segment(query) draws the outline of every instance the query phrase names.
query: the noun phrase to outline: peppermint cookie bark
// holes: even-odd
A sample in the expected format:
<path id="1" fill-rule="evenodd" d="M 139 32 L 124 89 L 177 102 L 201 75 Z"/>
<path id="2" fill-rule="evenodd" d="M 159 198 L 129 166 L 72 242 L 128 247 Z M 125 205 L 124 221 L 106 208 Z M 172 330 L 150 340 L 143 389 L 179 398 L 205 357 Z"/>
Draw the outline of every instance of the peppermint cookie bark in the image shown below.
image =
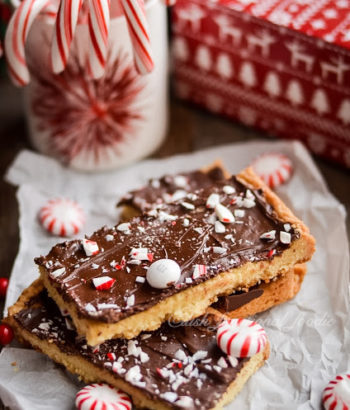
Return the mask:
<path id="1" fill-rule="evenodd" d="M 216 161 L 211 165 L 203 169 L 174 175 L 165 175 L 160 178 L 153 178 L 142 188 L 129 192 L 121 198 L 117 205 L 118 207 L 122 207 L 121 219 L 128 220 L 143 213 L 155 208 L 163 203 L 167 204 L 181 199 L 185 199 L 187 194 L 210 186 L 214 183 L 230 177 L 228 173 L 223 167 L 220 161 Z"/>
<path id="2" fill-rule="evenodd" d="M 220 296 L 228 295 L 239 288 L 248 288 L 255 285 L 260 281 L 270 281 L 293 267 L 310 259 L 314 251 L 314 240 L 307 228 L 286 206 L 251 170 L 247 169 L 236 177 L 218 181 L 175 202 L 168 204 L 160 204 L 157 208 L 110 229 L 103 228 L 95 233 L 88 239 L 65 242 L 55 246 L 47 256 L 36 259 L 43 281 L 51 296 L 62 310 L 67 309 L 73 320 L 79 334 L 86 337 L 88 344 L 95 345 L 113 337 L 132 338 L 141 332 L 156 329 L 166 320 L 185 321 L 201 315 Z M 166 264 L 158 274 L 165 287 L 160 289 L 147 280 L 147 272 L 152 263 L 164 259 Z M 180 267 L 179 279 L 175 282 L 169 271 L 169 259 Z M 167 282 L 162 275 L 166 275 Z"/>
<path id="3" fill-rule="evenodd" d="M 219 409 L 234 398 L 243 387 L 248 378 L 263 365 L 269 354 L 269 346 L 264 331 L 257 325 L 252 326 L 252 322 L 223 322 L 225 317 L 212 309 L 204 316 L 191 323 L 164 324 L 156 331 L 149 333 L 143 333 L 133 340 L 116 339 L 107 341 L 94 348 L 87 345 L 84 339 L 78 337 L 68 318 L 63 316 L 55 304 L 48 296 L 41 282 L 37 281 L 25 291 L 16 304 L 9 309 L 9 315 L 7 319 L 13 327 L 19 339 L 28 343 L 79 376 L 86 382 L 103 382 L 122 390 L 132 397 L 134 407 L 154 409 Z M 245 329 L 249 324 L 249 341 L 245 331 L 231 346 L 235 353 L 242 357 L 227 356 L 227 332 L 240 332 L 240 328 Z"/>

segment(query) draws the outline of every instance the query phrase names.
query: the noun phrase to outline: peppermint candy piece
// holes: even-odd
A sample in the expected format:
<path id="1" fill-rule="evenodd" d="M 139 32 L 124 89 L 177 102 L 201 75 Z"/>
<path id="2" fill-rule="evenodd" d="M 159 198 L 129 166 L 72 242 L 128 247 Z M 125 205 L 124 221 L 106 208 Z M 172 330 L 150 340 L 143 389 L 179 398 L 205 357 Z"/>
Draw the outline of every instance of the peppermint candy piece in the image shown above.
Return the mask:
<path id="1" fill-rule="evenodd" d="M 92 280 L 94 285 L 97 290 L 107 290 L 111 288 L 115 281 L 116 280 L 108 276 L 103 276 L 101 277 L 93 278 Z"/>
<path id="2" fill-rule="evenodd" d="M 171 286 L 179 280 L 181 273 L 181 269 L 179 265 L 174 260 L 168 259 L 160 259 L 150 265 L 146 275 L 147 282 L 154 288 L 159 289 L 163 289 L 167 288 Z"/>
<path id="3" fill-rule="evenodd" d="M 264 350 L 267 342 L 267 337 L 264 329 L 256 322 L 245 319 L 231 319 L 223 322 L 219 327 L 217 331 L 217 343 L 221 350 L 229 356 L 238 357 L 250 357 Z"/>
<path id="4" fill-rule="evenodd" d="M 232 213 L 228 208 L 223 205 L 219 203 L 220 204 L 217 204 L 215 208 L 215 212 L 220 222 L 225 223 L 231 223 L 235 221 L 235 219 Z"/>
<path id="5" fill-rule="evenodd" d="M 84 238 L 82 241 L 83 247 L 85 252 L 87 256 L 90 256 L 95 255 L 99 253 L 99 248 L 97 242 L 90 240 Z"/>
<path id="6" fill-rule="evenodd" d="M 220 200 L 220 196 L 218 194 L 214 193 L 211 193 L 207 199 L 206 203 L 206 207 L 210 209 L 214 209 L 215 208 L 218 203 L 219 205 Z"/>
<path id="7" fill-rule="evenodd" d="M 286 155 L 278 153 L 266 153 L 261 155 L 253 161 L 252 166 L 253 169 L 260 178 L 272 189 L 286 182 L 290 179 L 293 170 L 293 166 L 291 161 Z"/>
<path id="8" fill-rule="evenodd" d="M 325 410 L 345 410 L 350 409 L 350 375 L 348 372 L 347 374 L 337 375 L 333 380 L 329 382 L 323 393 L 322 400 Z"/>
<path id="9" fill-rule="evenodd" d="M 127 394 L 120 390 L 106 384 L 100 383 L 98 384 L 97 383 L 86 386 L 77 393 L 75 403 L 77 409 L 82 410 L 102 410 L 131 410 L 132 406 L 131 399 Z"/>
<path id="10" fill-rule="evenodd" d="M 48 201 L 39 211 L 39 221 L 46 230 L 52 234 L 57 236 L 68 237 L 77 234 L 83 226 L 85 222 L 85 216 L 83 211 L 77 202 L 69 199 L 57 198 Z"/>

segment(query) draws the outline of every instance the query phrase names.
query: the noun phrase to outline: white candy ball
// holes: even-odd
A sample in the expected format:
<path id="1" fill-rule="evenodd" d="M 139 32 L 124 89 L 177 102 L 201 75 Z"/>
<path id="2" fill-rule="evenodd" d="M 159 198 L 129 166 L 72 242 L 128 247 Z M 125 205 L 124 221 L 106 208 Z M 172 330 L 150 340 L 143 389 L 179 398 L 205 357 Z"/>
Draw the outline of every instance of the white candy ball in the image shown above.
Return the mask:
<path id="1" fill-rule="evenodd" d="M 179 265 L 173 260 L 169 259 L 160 259 L 151 264 L 147 272 L 146 278 L 148 282 L 153 288 L 162 289 L 168 288 L 179 280 L 181 274 L 181 270 Z"/>

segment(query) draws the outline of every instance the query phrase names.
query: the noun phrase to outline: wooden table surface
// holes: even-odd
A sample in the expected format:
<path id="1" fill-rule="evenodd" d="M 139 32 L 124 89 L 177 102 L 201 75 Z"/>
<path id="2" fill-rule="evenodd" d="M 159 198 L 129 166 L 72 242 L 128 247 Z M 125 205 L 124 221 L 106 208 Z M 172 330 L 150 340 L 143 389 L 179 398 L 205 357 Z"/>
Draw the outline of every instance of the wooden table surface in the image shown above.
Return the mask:
<path id="1" fill-rule="evenodd" d="M 170 110 L 170 126 L 167 138 L 164 144 L 154 156 L 158 158 L 180 153 L 189 152 L 207 147 L 233 142 L 245 141 L 258 138 L 268 138 L 267 136 L 242 126 L 179 102 L 172 98 Z M 20 92 L 10 84 L 0 80 L 0 172 L 2 177 L 9 165 L 19 151 L 24 148 L 30 148 L 23 115 Z M 2 245 L 0 247 L 0 276 L 8 277 L 18 250 L 18 210 L 15 195 L 16 189 L 0 179 L 0 231 L 3 237 Z M 348 212 L 350 211 L 350 172 L 342 168 L 319 159 L 315 159 L 331 191 L 345 206 Z M 348 217 L 347 222 L 348 236 L 350 233 L 350 223 Z M 3 309 L 3 301 L 0 301 L 0 316 Z M 3 408 L 0 402 L 0 410 Z"/>

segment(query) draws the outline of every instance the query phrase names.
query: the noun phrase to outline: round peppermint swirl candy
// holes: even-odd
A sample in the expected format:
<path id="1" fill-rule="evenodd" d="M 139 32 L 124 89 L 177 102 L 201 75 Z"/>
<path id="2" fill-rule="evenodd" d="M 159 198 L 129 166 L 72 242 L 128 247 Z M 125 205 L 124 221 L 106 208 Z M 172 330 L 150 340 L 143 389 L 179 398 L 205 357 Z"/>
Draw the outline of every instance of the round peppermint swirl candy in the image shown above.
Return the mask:
<path id="1" fill-rule="evenodd" d="M 231 319 L 223 322 L 219 327 L 217 331 L 217 343 L 221 350 L 228 355 L 239 358 L 250 357 L 264 350 L 267 343 L 267 336 L 264 329 L 256 322 L 245 319 Z"/>
<path id="2" fill-rule="evenodd" d="M 50 200 L 40 209 L 39 218 L 42 225 L 46 230 L 54 235 L 67 237 L 77 234 L 83 226 L 85 222 L 85 218 L 83 210 L 75 201 L 69 199 L 59 198 Z"/>
<path id="3" fill-rule="evenodd" d="M 253 161 L 252 166 L 255 173 L 272 189 L 284 183 L 290 179 L 293 170 L 293 166 L 291 161 L 286 155 L 277 153 L 266 153 L 261 155 Z"/>
<path id="4" fill-rule="evenodd" d="M 122 391 L 106 384 L 101 383 L 97 384 L 97 383 L 86 386 L 77 393 L 75 403 L 76 407 L 80 410 L 131 410 L 132 404 L 130 397 Z"/>
<path id="5" fill-rule="evenodd" d="M 323 393 L 322 400 L 325 410 L 350 410 L 350 374 L 344 374 L 336 376 L 333 380 L 329 382 Z"/>

